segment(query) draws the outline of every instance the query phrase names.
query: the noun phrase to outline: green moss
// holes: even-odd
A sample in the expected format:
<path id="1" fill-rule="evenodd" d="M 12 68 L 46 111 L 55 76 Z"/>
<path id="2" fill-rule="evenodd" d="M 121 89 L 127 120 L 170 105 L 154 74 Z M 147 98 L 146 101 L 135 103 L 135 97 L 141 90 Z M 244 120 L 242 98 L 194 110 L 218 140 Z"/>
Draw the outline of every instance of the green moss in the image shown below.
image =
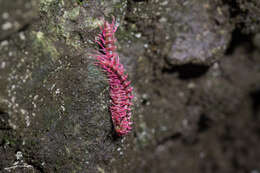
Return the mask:
<path id="1" fill-rule="evenodd" d="M 53 43 L 50 38 L 45 37 L 44 33 L 39 31 L 39 32 L 32 31 L 32 37 L 35 39 L 34 44 L 36 48 L 42 49 L 43 53 L 49 55 L 50 55 L 51 59 L 55 62 L 59 57 L 59 54 L 55 47 Z"/>
<path id="2" fill-rule="evenodd" d="M 83 26 L 86 27 L 94 29 L 100 27 L 98 26 L 102 24 L 102 20 L 98 19 L 99 18 L 88 17 L 83 21 L 83 23 L 84 21 Z"/>
<path id="3" fill-rule="evenodd" d="M 40 3 L 39 10 L 40 11 L 45 12 L 49 12 L 50 10 L 50 6 L 55 3 L 61 4 L 63 6 L 64 5 L 64 1 L 62 0 L 40 0 L 40 1 L 39 5 Z"/>
<path id="4" fill-rule="evenodd" d="M 65 19 L 74 20 L 79 16 L 80 12 L 80 7 L 75 7 L 77 8 L 73 8 L 72 10 L 65 11 L 63 16 Z"/>
<path id="5" fill-rule="evenodd" d="M 80 48 L 80 43 L 79 45 L 80 36 L 75 32 L 75 24 L 73 21 L 77 20 L 77 19 L 80 14 L 80 7 L 76 7 L 70 10 L 65 10 L 63 15 L 57 15 L 59 14 L 55 12 L 63 8 L 63 5 L 61 4 L 54 4 L 53 6 L 49 6 L 48 9 L 50 11 L 54 11 L 54 13 L 52 13 L 48 14 L 50 18 L 52 18 L 49 22 L 47 26 L 48 30 L 48 32 L 58 39 L 62 38 L 65 39 L 66 44 L 72 46 L 77 49 Z"/>
<path id="6" fill-rule="evenodd" d="M 17 139 L 12 136 L 4 135 L 2 138 L 2 144 L 4 145 L 15 146 L 17 143 Z"/>
<path id="7" fill-rule="evenodd" d="M 48 12 L 48 8 L 54 0 L 40 0 L 40 11 Z"/>

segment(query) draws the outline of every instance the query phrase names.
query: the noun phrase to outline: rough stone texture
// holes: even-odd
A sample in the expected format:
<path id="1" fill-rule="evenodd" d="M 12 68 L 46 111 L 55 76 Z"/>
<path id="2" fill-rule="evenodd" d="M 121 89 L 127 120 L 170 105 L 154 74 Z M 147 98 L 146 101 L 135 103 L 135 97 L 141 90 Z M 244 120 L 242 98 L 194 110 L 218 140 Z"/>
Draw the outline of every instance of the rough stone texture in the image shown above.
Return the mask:
<path id="1" fill-rule="evenodd" d="M 183 64 L 188 62 L 204 64 L 211 63 L 222 56 L 228 45 L 230 38 L 230 30 L 231 28 L 228 22 L 228 11 L 224 8 L 218 7 L 214 2 L 196 1 L 185 1 L 173 4 L 171 9 L 176 9 L 171 12 L 166 11 L 166 16 L 161 15 L 159 21 L 159 22 L 168 24 L 162 24 L 164 28 L 164 26 L 171 25 L 170 27 L 172 31 L 173 38 L 166 38 L 164 46 L 165 45 L 170 47 L 169 53 L 166 56 L 169 63 L 174 64 L 178 63 Z M 162 28 L 163 31 L 168 29 Z M 169 1 L 170 3 L 175 1 Z M 166 4 L 168 8 L 168 4 Z"/>
<path id="2" fill-rule="evenodd" d="M 248 0 L 238 0 L 236 1 L 229 0 L 225 1 L 222 1 L 227 4 L 228 4 L 231 12 L 231 18 L 238 28 L 240 28 L 242 32 L 247 33 L 247 34 L 259 32 L 260 28 L 260 21 L 259 17 L 260 13 L 260 1 L 256 0 L 246 1 Z"/>
<path id="3" fill-rule="evenodd" d="M 158 54 L 166 59 L 168 63 L 172 65 L 189 63 L 204 64 L 210 64 L 220 58 L 224 53 L 230 40 L 232 27 L 229 22 L 229 16 L 228 9 L 220 5 L 221 3 L 214 1 L 193 0 L 189 1 L 166 1 L 150 1 L 150 3 L 142 3 L 133 5 L 133 7 L 127 17 L 131 21 L 134 15 L 137 19 L 137 29 L 143 37 L 142 37 L 147 42 L 145 48 L 149 47 L 154 53 Z M 138 8 L 140 12 L 139 17 L 135 14 Z"/>
<path id="4" fill-rule="evenodd" d="M 35 1 L 19 0 L 9 3 L 4 0 L 0 0 L 0 157 L 0 172 L 71 172 L 84 173 L 123 172 L 128 173 L 139 172 L 184 173 L 182 172 L 207 173 L 221 172 L 226 173 L 255 173 L 260 172 L 259 162 L 260 158 L 259 142 L 260 90 L 260 71 L 259 26 L 258 1 L 238 1 L 208 0 L 178 0 L 174 1 L 142 0 L 83 1 L 41 0 L 36 5 Z M 118 51 L 121 61 L 125 66 L 133 83 L 135 96 L 133 109 L 134 129 L 131 134 L 123 138 L 115 138 L 108 108 L 110 103 L 107 78 L 100 68 L 96 67 L 92 55 L 97 47 L 93 41 L 99 30 L 100 16 L 110 20 L 113 15 L 120 26 L 116 34 L 118 41 Z"/>
<path id="5" fill-rule="evenodd" d="M 0 86 L 1 93 L 0 98 L 1 125 L 0 136 L 1 140 L 0 157 L 0 166 L 1 172 L 13 171 L 18 172 L 26 169 L 38 172 L 83 172 L 87 170 L 94 173 L 98 169 L 105 169 L 104 163 L 113 162 L 113 157 L 120 154 L 116 150 L 121 144 L 121 140 L 114 140 L 112 133 L 112 126 L 107 104 L 109 104 L 108 83 L 104 74 L 94 64 L 86 48 L 78 48 L 84 43 L 80 39 L 80 27 L 96 29 L 98 25 L 93 22 L 89 25 L 86 21 L 91 19 L 80 16 L 81 7 L 77 4 L 65 3 L 61 1 L 41 1 L 39 5 L 34 7 L 38 17 L 38 21 L 31 21 L 30 25 L 24 30 L 14 33 L 7 31 L 3 35 L 0 50 L 1 67 Z M 81 26 L 83 18 L 88 27 Z M 90 38 L 87 32 L 85 38 Z M 87 15 L 83 8 L 83 15 Z M 79 20 L 79 24 L 73 24 Z M 17 3 L 17 8 L 21 4 Z"/>
<path id="6" fill-rule="evenodd" d="M 0 1 L 1 5 L 1 14 L 0 27 L 1 25 L 0 32 L 0 39 L 1 41 L 12 35 L 13 33 L 18 32 L 27 28 L 30 23 L 38 17 L 35 9 L 36 1 L 31 0 L 23 1 L 18 1 L 16 0 L 15 3 L 11 3 L 7 1 L 2 0 Z"/>

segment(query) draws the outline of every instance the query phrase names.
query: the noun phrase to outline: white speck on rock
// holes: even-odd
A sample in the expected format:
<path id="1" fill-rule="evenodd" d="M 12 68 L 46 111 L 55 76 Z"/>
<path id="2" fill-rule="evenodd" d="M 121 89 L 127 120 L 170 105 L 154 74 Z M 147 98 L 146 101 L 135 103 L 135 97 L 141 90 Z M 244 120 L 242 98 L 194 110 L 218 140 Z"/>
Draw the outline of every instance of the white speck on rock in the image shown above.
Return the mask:
<path id="1" fill-rule="evenodd" d="M 27 111 L 23 109 L 20 110 L 23 115 L 27 113 Z"/>
<path id="2" fill-rule="evenodd" d="M 35 95 L 33 99 L 33 100 L 37 100 L 37 99 L 39 96 L 40 95 Z"/>
<path id="3" fill-rule="evenodd" d="M 6 66 L 6 62 L 2 62 L 1 64 L 1 68 L 4 69 Z"/>
<path id="4" fill-rule="evenodd" d="M 161 3 L 162 6 L 166 6 L 168 3 L 168 1 L 165 1 Z"/>
<path id="5" fill-rule="evenodd" d="M 17 86 L 13 85 L 11 86 L 11 90 L 14 90 L 16 87 Z"/>
<path id="6" fill-rule="evenodd" d="M 65 111 L 66 110 L 64 106 L 62 104 L 61 107 L 62 111 Z"/>
<path id="7" fill-rule="evenodd" d="M 218 69 L 219 68 L 219 64 L 217 62 L 213 64 L 213 68 L 215 69 Z"/>
<path id="8" fill-rule="evenodd" d="M 190 89 L 194 89 L 196 87 L 195 83 L 191 82 L 190 82 L 187 87 Z"/>
<path id="9" fill-rule="evenodd" d="M 136 39 L 137 38 L 140 38 L 142 36 L 141 33 L 139 33 L 135 34 Z"/>
<path id="10" fill-rule="evenodd" d="M 23 32 L 21 32 L 20 31 L 19 36 L 21 40 L 25 40 L 25 36 Z"/>
<path id="11" fill-rule="evenodd" d="M 8 41 L 6 40 L 5 40 L 1 42 L 0 46 L 3 47 L 8 45 Z"/>
<path id="12" fill-rule="evenodd" d="M 20 151 L 18 151 L 15 156 L 16 156 L 17 161 L 18 160 L 21 160 L 23 157 L 22 152 Z"/>
<path id="13" fill-rule="evenodd" d="M 2 25 L 2 30 L 6 30 L 11 29 L 13 25 L 11 24 L 13 23 L 7 22 Z"/>
<path id="14" fill-rule="evenodd" d="M 167 131 L 167 127 L 166 126 L 162 126 L 161 129 L 161 131 Z"/>
<path id="15" fill-rule="evenodd" d="M 159 22 L 162 23 L 166 23 L 167 22 L 167 18 L 163 17 L 159 19 Z"/>
<path id="16" fill-rule="evenodd" d="M 11 127 L 11 128 L 15 130 L 17 127 L 15 124 L 13 124 L 9 119 L 8 122 Z"/>
<path id="17" fill-rule="evenodd" d="M 37 106 L 33 101 L 32 104 L 35 109 Z"/>
<path id="18" fill-rule="evenodd" d="M 57 94 L 60 94 L 60 89 L 58 89 L 54 92 Z"/>
<path id="19" fill-rule="evenodd" d="M 51 90 L 53 90 L 56 85 L 54 84 L 53 84 L 50 89 Z"/>
<path id="20" fill-rule="evenodd" d="M 28 115 L 25 117 L 26 122 L 26 126 L 29 127 L 30 125 L 30 119 Z"/>
<path id="21" fill-rule="evenodd" d="M 9 13 L 5 12 L 2 14 L 2 18 L 5 20 L 9 18 Z"/>
<path id="22" fill-rule="evenodd" d="M 16 98 L 14 97 L 12 97 L 11 100 L 12 103 L 15 103 Z"/>

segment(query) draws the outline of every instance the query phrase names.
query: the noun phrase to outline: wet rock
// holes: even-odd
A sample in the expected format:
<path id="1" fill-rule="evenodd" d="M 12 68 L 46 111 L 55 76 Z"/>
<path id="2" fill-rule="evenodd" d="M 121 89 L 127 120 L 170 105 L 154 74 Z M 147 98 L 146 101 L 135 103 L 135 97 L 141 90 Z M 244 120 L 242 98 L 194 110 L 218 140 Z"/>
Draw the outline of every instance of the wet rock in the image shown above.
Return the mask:
<path id="1" fill-rule="evenodd" d="M 166 41 L 166 46 L 169 45 L 169 52 L 166 57 L 169 63 L 174 64 L 194 63 L 205 64 L 210 64 L 215 61 L 219 59 L 224 53 L 227 47 L 230 40 L 231 29 L 228 23 L 228 13 L 226 9 L 213 3 L 197 1 L 188 1 L 183 3 L 179 2 L 176 8 L 171 8 L 173 9 L 172 13 L 167 16 L 167 21 L 171 21 L 172 25 L 172 32 L 174 32 L 174 36 L 171 41 Z"/>
<path id="2" fill-rule="evenodd" d="M 3 40 L 9 37 L 11 34 L 16 32 L 20 30 L 24 30 L 34 19 L 38 18 L 37 13 L 35 6 L 37 5 L 35 1 L 29 0 L 30 1 L 21 0 L 23 1 L 16 0 L 11 3 L 3 0 L 0 1 L 1 6 L 0 19 L 0 40 Z"/>
<path id="3" fill-rule="evenodd" d="M 166 66 L 162 64 L 177 65 L 190 63 L 207 65 L 211 64 L 220 58 L 224 53 L 229 43 L 233 27 L 229 22 L 229 11 L 223 4 L 216 1 L 211 2 L 198 0 L 186 1 L 179 0 L 177 1 L 158 1 L 154 0 L 149 3 L 142 2 L 138 3 L 129 3 L 133 6 L 128 14 L 127 18 L 130 23 L 134 23 L 135 20 L 137 24 L 129 25 L 133 28 L 132 31 L 136 30 L 135 35 L 140 37 L 137 39 L 144 41 L 143 48 L 158 66 Z M 155 13 L 151 13 L 151 11 L 155 11 Z"/>
<path id="4" fill-rule="evenodd" d="M 236 12 L 235 16 L 234 14 L 235 20 L 236 22 L 239 27 L 241 27 L 244 33 L 252 33 L 259 32 L 260 28 L 260 1 L 256 0 L 249 1 L 243 0 L 238 0 L 236 3 L 236 8 L 234 9 Z"/>
<path id="5" fill-rule="evenodd" d="M 222 56 L 229 42 L 233 25 L 228 24 L 233 18 L 229 14 L 231 5 L 221 0 L 204 1 L 196 0 L 161 1 L 157 0 L 70 1 L 60 0 L 40 0 L 38 6 L 33 6 L 32 11 L 38 11 L 39 20 L 31 20 L 28 26 L 8 33 L 13 27 L 11 14 L 3 12 L 2 28 L 4 33 L 0 45 L 0 171 L 31 172 L 100 172 L 161 172 L 165 173 L 172 172 L 233 172 L 259 170 L 259 99 L 259 51 L 252 51 L 258 46 L 258 36 L 248 38 L 247 42 L 254 46 L 248 50 L 238 51 L 236 39 L 232 38 L 232 52 L 227 56 Z M 110 98 L 107 78 L 100 68 L 96 67 L 91 56 L 96 48 L 95 37 L 99 31 L 100 16 L 110 20 L 113 14 L 116 18 L 116 22 L 119 26 L 116 36 L 121 63 L 124 64 L 134 87 L 135 96 L 133 109 L 134 127 L 133 132 L 125 138 L 114 138 L 112 124 L 108 108 Z M 11 4 L 23 8 L 24 2 Z M 253 44 L 251 38 L 255 38 Z"/>
<path id="6" fill-rule="evenodd" d="M 90 15 L 92 11 L 88 11 L 78 4 L 71 1 L 47 0 L 42 0 L 30 11 L 38 11 L 37 17 L 41 16 L 41 20 L 32 21 L 28 16 L 28 27 L 21 31 L 14 30 L 3 35 L 3 40 L 0 39 L 0 161 L 0 172 L 7 171 L 20 171 L 51 172 L 57 170 L 61 172 L 95 172 L 99 170 L 110 170 L 110 164 L 125 152 L 125 147 L 120 147 L 124 141 L 114 139 L 111 119 L 108 107 L 109 103 L 108 84 L 105 74 L 94 64 L 93 57 L 89 56 L 95 51 L 94 40 L 101 20 Z M 15 18 L 16 14 L 3 13 L 4 18 Z M 5 31 L 11 30 L 11 25 L 7 23 L 2 26 Z M 23 157 L 19 161 L 15 158 L 18 150 Z M 12 3 L 18 11 L 20 3 Z M 0 1 L 0 8 L 5 7 L 5 3 Z M 117 146 L 121 148 L 119 153 Z"/>

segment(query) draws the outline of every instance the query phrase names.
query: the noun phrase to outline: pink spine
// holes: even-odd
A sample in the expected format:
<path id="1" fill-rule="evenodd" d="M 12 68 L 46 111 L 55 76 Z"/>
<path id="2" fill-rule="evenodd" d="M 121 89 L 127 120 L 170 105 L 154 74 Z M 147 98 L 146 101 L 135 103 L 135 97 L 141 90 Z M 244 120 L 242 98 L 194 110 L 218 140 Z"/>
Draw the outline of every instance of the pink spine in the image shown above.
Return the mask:
<path id="1" fill-rule="evenodd" d="M 96 56 L 98 61 L 97 63 L 106 73 L 109 79 L 110 91 L 110 95 L 112 102 L 110 106 L 110 110 L 112 118 L 112 120 L 115 130 L 119 136 L 125 135 L 131 131 L 131 108 L 133 95 L 132 94 L 133 89 L 130 85 L 130 81 L 127 80 L 127 73 L 126 75 L 123 65 L 119 61 L 119 57 L 116 51 L 115 41 L 116 41 L 115 37 L 115 33 L 117 29 L 115 25 L 115 20 L 114 17 L 111 24 L 105 21 L 102 27 L 100 27 L 102 32 L 99 36 L 99 38 L 96 42 L 100 45 L 102 54 Z"/>

